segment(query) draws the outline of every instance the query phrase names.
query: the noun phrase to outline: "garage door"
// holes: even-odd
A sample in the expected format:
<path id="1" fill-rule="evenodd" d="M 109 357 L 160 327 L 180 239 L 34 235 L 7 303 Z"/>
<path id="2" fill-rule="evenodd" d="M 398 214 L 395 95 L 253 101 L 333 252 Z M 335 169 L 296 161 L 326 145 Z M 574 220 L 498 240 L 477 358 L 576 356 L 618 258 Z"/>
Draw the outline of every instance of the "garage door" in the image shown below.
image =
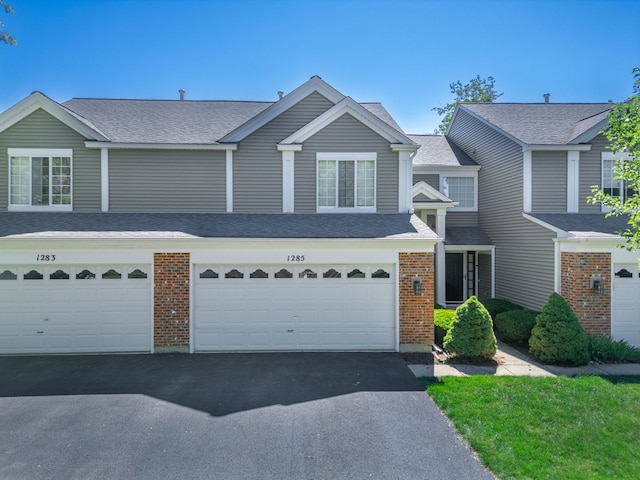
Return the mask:
<path id="1" fill-rule="evenodd" d="M 149 265 L 106 265 L 64 266 L 45 266 L 0 267 L 0 353 L 49 353 L 151 351 L 151 284 Z"/>
<path id="2" fill-rule="evenodd" d="M 616 264 L 614 267 L 612 301 L 612 337 L 616 340 L 624 339 L 629 343 L 640 348 L 640 279 L 637 264 Z"/>
<path id="3" fill-rule="evenodd" d="M 195 268 L 195 304 L 194 327 L 195 349 L 200 351 L 237 350 L 390 350 L 396 346 L 394 265 L 342 265 L 268 266 L 200 265 Z"/>

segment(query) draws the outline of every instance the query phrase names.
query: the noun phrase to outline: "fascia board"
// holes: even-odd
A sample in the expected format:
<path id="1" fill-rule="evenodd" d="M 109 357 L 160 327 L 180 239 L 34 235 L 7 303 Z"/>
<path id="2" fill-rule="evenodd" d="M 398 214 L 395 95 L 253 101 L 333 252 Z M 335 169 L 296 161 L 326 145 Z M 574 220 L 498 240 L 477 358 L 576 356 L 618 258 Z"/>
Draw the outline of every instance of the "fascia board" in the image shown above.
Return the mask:
<path id="1" fill-rule="evenodd" d="M 527 144 L 523 146 L 523 151 L 587 151 L 591 150 L 592 145 L 588 144 L 560 144 L 556 145 L 544 144 Z"/>
<path id="2" fill-rule="evenodd" d="M 488 251 L 495 252 L 495 245 L 476 245 L 472 244 L 464 245 L 447 245 L 445 242 L 444 246 L 446 251 L 452 252 L 457 251 L 466 251 L 470 250 L 483 251 Z M 446 243 L 446 238 L 445 241 Z"/>
<path id="3" fill-rule="evenodd" d="M 227 144 L 180 144 L 136 143 L 128 143 L 89 141 L 85 141 L 85 147 L 91 149 L 98 149 L 102 148 L 115 149 L 154 150 L 231 150 L 236 151 L 239 145 L 233 143 Z"/>
<path id="4" fill-rule="evenodd" d="M 577 144 L 586 142 L 592 140 L 594 137 L 603 132 L 606 127 L 608 122 L 608 118 L 605 118 L 597 124 L 587 130 L 581 134 L 569 141 L 570 144 Z"/>
<path id="5" fill-rule="evenodd" d="M 326 127 L 345 114 L 348 113 L 385 139 L 395 144 L 402 144 L 412 146 L 416 144 L 388 125 L 349 97 L 345 97 L 341 101 L 309 123 L 283 140 L 280 144 L 300 144 Z"/>
<path id="6" fill-rule="evenodd" d="M 524 212 L 522 214 L 524 218 L 549 230 L 557 234 L 561 238 L 567 238 L 571 236 L 568 232 L 561 229 L 539 219 L 530 215 Z"/>
<path id="7" fill-rule="evenodd" d="M 56 102 L 52 100 L 40 92 L 33 92 L 32 94 L 16 104 L 0 115 L 0 133 L 11 127 L 37 110 L 42 109 L 84 137 L 96 140 L 108 141 L 107 137 L 96 129 L 91 127 L 80 120 L 68 110 Z"/>
<path id="8" fill-rule="evenodd" d="M 413 167 L 414 173 L 441 174 L 441 173 L 448 174 L 453 174 L 472 173 L 480 171 L 481 167 L 480 165 L 462 165 L 458 166 L 448 165 L 418 165 Z"/>
<path id="9" fill-rule="evenodd" d="M 223 137 L 219 142 L 239 142 L 247 136 L 277 117 L 312 93 L 317 92 L 326 98 L 334 104 L 346 97 L 325 82 L 319 77 L 315 76 L 257 115 L 233 131 Z"/>
<path id="10" fill-rule="evenodd" d="M 496 131 L 502 135 L 516 143 L 524 148 L 528 145 L 526 143 L 503 130 L 487 120 L 483 116 L 478 115 L 461 105 L 457 105 L 459 106 L 455 109 L 461 109 L 468 114 L 490 128 Z M 454 122 L 450 122 L 449 126 L 450 125 Z"/>

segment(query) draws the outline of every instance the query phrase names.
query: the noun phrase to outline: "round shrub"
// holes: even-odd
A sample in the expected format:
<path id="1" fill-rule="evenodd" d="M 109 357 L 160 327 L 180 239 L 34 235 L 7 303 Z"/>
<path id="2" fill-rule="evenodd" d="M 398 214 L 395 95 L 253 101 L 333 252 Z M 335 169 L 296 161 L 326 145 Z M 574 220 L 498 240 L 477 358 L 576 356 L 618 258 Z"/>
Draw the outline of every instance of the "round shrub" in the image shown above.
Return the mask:
<path id="1" fill-rule="evenodd" d="M 455 310 L 439 309 L 434 310 L 435 340 L 435 343 L 442 346 L 444 338 L 446 334 L 451 327 L 452 322 L 455 317 Z"/>
<path id="2" fill-rule="evenodd" d="M 530 352 L 541 361 L 547 363 L 567 363 L 575 365 L 583 365 L 589 362 L 589 345 L 587 336 L 570 306 L 562 296 L 556 293 L 552 293 L 542 311 L 536 318 L 536 323 L 532 330 L 529 342 Z"/>
<path id="3" fill-rule="evenodd" d="M 485 307 L 473 296 L 456 309 L 452 324 L 444 339 L 443 348 L 451 354 L 474 359 L 490 359 L 496 354 L 497 342 L 493 330 L 492 319 Z"/>
<path id="4" fill-rule="evenodd" d="M 539 312 L 528 310 L 512 310 L 497 314 L 494 320 L 496 330 L 504 341 L 514 343 L 526 344 L 530 338 L 532 329 L 536 322 L 536 318 Z"/>
<path id="5" fill-rule="evenodd" d="M 509 311 L 522 309 L 522 307 L 510 301 L 504 299 L 494 298 L 480 300 L 485 307 L 489 313 L 492 319 L 495 321 L 497 315 L 500 313 Z"/>

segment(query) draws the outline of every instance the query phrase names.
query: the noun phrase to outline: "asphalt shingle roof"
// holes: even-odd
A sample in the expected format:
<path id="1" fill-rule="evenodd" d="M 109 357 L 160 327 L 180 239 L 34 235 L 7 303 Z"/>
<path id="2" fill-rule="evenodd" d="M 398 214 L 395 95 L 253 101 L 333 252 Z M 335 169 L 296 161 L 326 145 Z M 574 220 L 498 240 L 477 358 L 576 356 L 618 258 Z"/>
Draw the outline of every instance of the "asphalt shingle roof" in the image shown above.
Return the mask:
<path id="1" fill-rule="evenodd" d="M 611 105 L 607 103 L 579 104 L 543 103 L 461 103 L 460 108 L 465 109 L 484 119 L 515 138 L 526 144 L 561 145 L 568 144 L 581 133 L 587 130 L 606 118 Z"/>
<path id="2" fill-rule="evenodd" d="M 628 216 L 618 216 L 606 217 L 605 213 L 530 213 L 529 215 L 533 217 L 568 233 L 574 237 L 594 238 L 597 237 L 617 237 L 618 233 L 627 230 Z"/>
<path id="3" fill-rule="evenodd" d="M 413 166 L 421 165 L 438 166 L 461 166 L 478 165 L 473 160 L 449 139 L 441 135 L 417 135 L 411 134 L 406 136 L 420 146 L 413 158 Z"/>
<path id="4" fill-rule="evenodd" d="M 162 213 L 73 213 L 1 212 L 0 217 L 0 238 L 196 238 L 251 238 L 358 239 L 438 239 L 437 235 L 415 215 L 403 214 L 248 214 Z"/>
<path id="5" fill-rule="evenodd" d="M 447 227 L 445 233 L 445 245 L 451 245 L 490 246 L 494 244 L 482 229 L 481 227 Z"/>

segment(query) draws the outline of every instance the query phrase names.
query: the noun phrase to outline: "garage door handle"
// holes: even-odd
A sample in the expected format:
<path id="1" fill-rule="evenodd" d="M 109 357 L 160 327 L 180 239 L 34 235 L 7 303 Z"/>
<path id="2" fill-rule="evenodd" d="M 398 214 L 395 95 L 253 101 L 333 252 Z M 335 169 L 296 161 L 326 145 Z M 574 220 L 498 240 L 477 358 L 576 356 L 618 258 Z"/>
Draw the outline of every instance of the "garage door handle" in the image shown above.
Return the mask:
<path id="1" fill-rule="evenodd" d="M 42 331 L 38 331 L 35 333 L 39 334 L 43 334 L 44 332 Z"/>
<path id="2" fill-rule="evenodd" d="M 291 329 L 286 330 L 290 333 L 295 332 L 293 331 L 295 330 Z"/>

